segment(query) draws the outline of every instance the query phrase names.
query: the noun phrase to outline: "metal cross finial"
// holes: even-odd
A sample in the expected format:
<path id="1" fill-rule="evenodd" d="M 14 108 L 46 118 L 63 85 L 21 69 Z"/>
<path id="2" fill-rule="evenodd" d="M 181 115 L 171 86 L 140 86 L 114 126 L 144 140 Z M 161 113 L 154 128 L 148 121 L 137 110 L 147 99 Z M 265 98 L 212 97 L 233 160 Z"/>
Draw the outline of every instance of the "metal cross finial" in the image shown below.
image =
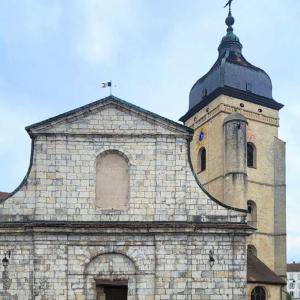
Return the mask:
<path id="1" fill-rule="evenodd" d="M 231 5 L 233 0 L 228 0 L 227 4 L 223 7 L 226 8 L 228 6 L 229 6 L 229 10 L 231 13 Z"/>

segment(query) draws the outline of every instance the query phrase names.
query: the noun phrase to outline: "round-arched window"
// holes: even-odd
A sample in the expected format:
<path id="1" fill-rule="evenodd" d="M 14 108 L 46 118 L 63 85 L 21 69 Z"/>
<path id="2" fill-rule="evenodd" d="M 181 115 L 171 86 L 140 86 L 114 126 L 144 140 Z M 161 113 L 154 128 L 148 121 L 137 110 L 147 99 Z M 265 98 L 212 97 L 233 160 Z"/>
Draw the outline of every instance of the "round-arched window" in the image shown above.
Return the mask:
<path id="1" fill-rule="evenodd" d="M 201 172 L 205 170 L 206 168 L 206 150 L 203 146 L 202 149 L 201 147 L 198 153 L 198 157 L 197 166 L 198 172 Z"/>
<path id="2" fill-rule="evenodd" d="M 268 299 L 266 297 L 266 292 L 264 288 L 260 286 L 255 287 L 252 291 L 251 296 L 251 300 L 264 300 Z"/>

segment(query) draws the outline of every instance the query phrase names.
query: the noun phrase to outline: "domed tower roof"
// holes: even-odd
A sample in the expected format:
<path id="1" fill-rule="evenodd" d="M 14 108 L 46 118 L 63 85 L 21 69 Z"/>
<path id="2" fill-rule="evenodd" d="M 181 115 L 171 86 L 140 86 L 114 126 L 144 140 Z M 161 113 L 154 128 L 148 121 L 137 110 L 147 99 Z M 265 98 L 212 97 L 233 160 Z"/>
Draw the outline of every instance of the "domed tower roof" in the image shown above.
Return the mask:
<path id="1" fill-rule="evenodd" d="M 275 101 L 272 96 L 272 83 L 270 78 L 266 72 L 259 68 L 249 63 L 242 54 L 242 45 L 239 39 L 233 32 L 233 26 L 235 21 L 232 15 L 230 7 L 228 16 L 225 22 L 228 27 L 227 34 L 223 37 L 218 49 L 219 55 L 217 60 L 207 74 L 202 77 L 195 83 L 190 92 L 189 101 L 189 110 L 180 120 L 184 122 L 194 114 L 212 101 L 218 96 L 222 94 L 230 96 L 275 109 L 282 109 L 283 105 Z"/>

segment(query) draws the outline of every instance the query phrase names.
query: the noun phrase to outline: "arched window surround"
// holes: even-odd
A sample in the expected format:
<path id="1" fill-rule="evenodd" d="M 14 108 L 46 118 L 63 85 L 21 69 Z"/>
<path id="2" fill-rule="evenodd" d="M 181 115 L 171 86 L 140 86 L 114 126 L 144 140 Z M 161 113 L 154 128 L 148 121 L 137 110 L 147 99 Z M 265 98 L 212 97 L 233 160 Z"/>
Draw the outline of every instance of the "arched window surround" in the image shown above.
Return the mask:
<path id="1" fill-rule="evenodd" d="M 130 172 L 130 165 L 128 157 L 122 152 L 118 150 L 114 149 L 110 149 L 102 152 L 96 156 L 95 165 L 96 176 L 95 177 L 95 207 L 102 209 L 123 210 L 128 208 L 129 200 Z"/>
<path id="2" fill-rule="evenodd" d="M 201 147 L 198 152 L 197 159 L 197 172 L 200 173 L 206 170 L 207 158 L 207 154 L 206 149 L 205 147 Z"/>
<path id="3" fill-rule="evenodd" d="M 251 142 L 247 142 L 247 167 L 252 168 L 256 168 L 257 166 L 257 153 L 256 146 Z"/>
<path id="4" fill-rule="evenodd" d="M 268 295 L 266 289 L 262 286 L 256 286 L 256 287 L 252 289 L 251 296 L 251 300 L 266 300 L 268 299 Z"/>

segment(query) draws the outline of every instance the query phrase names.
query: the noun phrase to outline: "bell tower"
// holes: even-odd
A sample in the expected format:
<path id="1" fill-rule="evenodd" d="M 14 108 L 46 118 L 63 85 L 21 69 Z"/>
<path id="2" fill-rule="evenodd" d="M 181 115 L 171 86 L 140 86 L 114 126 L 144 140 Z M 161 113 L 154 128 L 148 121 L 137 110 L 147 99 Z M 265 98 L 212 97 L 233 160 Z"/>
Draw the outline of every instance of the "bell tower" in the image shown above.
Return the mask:
<path id="1" fill-rule="evenodd" d="M 248 224 L 256 228 L 256 232 L 248 239 L 248 249 L 256 256 L 258 260 L 278 276 L 278 285 L 281 278 L 286 279 L 286 210 L 285 187 L 285 143 L 278 138 L 279 110 L 284 106 L 273 99 L 271 79 L 266 72 L 248 62 L 242 54 L 242 45 L 239 39 L 234 33 L 233 26 L 235 21 L 232 15 L 230 4 L 229 12 L 225 22 L 227 26 L 227 31 L 218 48 L 218 58 L 209 71 L 195 83 L 190 92 L 189 99 L 189 111 L 180 119 L 185 125 L 194 129 L 194 137 L 191 143 L 191 157 L 194 168 L 203 187 L 214 197 L 230 206 L 247 210 Z"/>

